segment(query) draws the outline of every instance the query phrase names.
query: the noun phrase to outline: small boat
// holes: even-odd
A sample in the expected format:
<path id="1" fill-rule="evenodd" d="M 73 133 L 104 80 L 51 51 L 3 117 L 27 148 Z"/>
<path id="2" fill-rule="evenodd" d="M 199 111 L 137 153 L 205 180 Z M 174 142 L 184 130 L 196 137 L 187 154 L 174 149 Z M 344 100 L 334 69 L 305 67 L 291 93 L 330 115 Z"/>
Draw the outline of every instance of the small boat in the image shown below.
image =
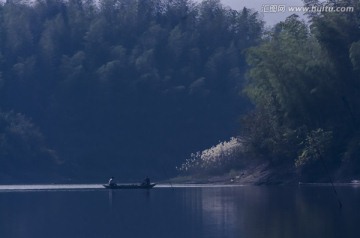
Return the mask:
<path id="1" fill-rule="evenodd" d="M 156 184 L 154 183 L 150 183 L 152 184 L 113 184 L 115 185 L 104 184 L 103 186 L 108 189 L 149 189 L 153 188 Z"/>

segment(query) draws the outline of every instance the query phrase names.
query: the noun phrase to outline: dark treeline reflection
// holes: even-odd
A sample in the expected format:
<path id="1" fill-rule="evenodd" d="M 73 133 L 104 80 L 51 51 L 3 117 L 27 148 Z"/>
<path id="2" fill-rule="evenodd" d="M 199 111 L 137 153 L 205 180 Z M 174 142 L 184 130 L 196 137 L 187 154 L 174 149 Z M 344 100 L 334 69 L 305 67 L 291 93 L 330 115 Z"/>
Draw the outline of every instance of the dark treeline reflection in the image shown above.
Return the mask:
<path id="1" fill-rule="evenodd" d="M 101 178 L 110 174 L 127 177 L 149 174 L 166 177 L 160 171 L 174 167 L 192 152 L 209 146 L 235 134 L 238 126 L 238 117 L 250 104 L 239 96 L 243 83 L 243 76 L 246 69 L 244 50 L 258 43 L 261 36 L 263 24 L 251 10 L 237 11 L 225 8 L 216 0 L 210 0 L 197 4 L 187 0 L 112 0 L 106 1 L 84 0 L 37 0 L 33 1 L 11 0 L 0 6 L 0 136 L 1 156 L 0 177 L 5 179 L 30 177 L 39 179 L 57 174 L 64 176 L 76 176 L 90 179 Z"/>
<path id="2" fill-rule="evenodd" d="M 250 187 L 158 188 L 150 191 L 134 190 L 103 191 L 99 190 L 77 191 L 0 192 L 0 236 L 5 237 L 36 237 L 40 238 L 51 237 L 83 238 L 102 237 L 140 237 L 163 238 L 167 237 L 180 238 L 185 237 L 194 238 L 217 237 L 245 238 L 249 237 L 262 238 L 316 238 L 320 237 L 337 238 L 343 237 L 350 238 L 359 238 L 360 230 L 357 222 L 360 218 L 359 189 L 350 187 L 337 188 L 343 203 L 343 208 L 339 209 L 336 199 L 330 186 L 288 187 Z"/>

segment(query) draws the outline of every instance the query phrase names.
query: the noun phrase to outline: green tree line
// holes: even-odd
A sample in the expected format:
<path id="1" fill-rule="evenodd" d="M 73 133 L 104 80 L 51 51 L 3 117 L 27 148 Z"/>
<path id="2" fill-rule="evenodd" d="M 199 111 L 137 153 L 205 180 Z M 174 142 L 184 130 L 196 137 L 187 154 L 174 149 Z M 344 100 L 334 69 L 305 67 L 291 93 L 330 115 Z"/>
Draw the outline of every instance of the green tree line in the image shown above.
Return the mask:
<path id="1" fill-rule="evenodd" d="M 306 21 L 297 15 L 292 15 L 269 29 L 264 30 L 259 44 L 246 49 L 247 61 L 249 68 L 246 76 L 247 80 L 242 91 L 252 102 L 253 108 L 243 114 L 241 121 L 241 130 L 237 139 L 220 143 L 208 149 L 193 154 L 179 167 L 179 171 L 196 175 L 226 174 L 231 175 L 241 174 L 245 168 L 245 174 L 256 164 L 266 165 L 268 170 L 272 171 L 273 182 L 299 181 L 306 182 L 323 181 L 328 183 L 330 178 L 342 181 L 350 181 L 360 176 L 360 50 L 360 6 L 358 1 L 347 0 L 322 2 L 315 0 L 308 0 L 303 3 L 310 8 L 317 5 L 317 9 L 326 9 L 325 6 L 341 9 L 354 9 L 348 12 L 334 12 L 328 11 L 308 12 Z M 274 181 L 281 178 L 286 181 Z"/>
<path id="2" fill-rule="evenodd" d="M 85 0 L 37 0 L 33 1 L 9 0 L 0 6 L 0 108 L 4 116 L 9 114 L 8 123 L 0 128 L 1 139 L 8 136 L 7 129 L 17 117 L 23 118 L 18 123 L 24 123 L 23 129 L 40 139 L 23 138 L 22 144 L 31 140 L 36 146 L 5 155 L 5 151 L 11 151 L 16 144 L 10 145 L 1 140 L 1 155 L 0 174 L 8 174 L 27 163 L 37 167 L 37 159 L 61 169 L 63 174 L 76 174 L 80 177 L 97 178 L 108 174 L 130 177 L 135 173 L 142 176 L 150 170 L 160 172 L 163 167 L 172 168 L 193 151 L 209 146 L 234 134 L 238 127 L 238 117 L 251 106 L 248 99 L 239 94 L 245 84 L 244 75 L 247 67 L 245 50 L 261 42 L 263 23 L 256 13 L 245 8 L 239 12 L 225 7 L 217 0 L 208 0 L 198 3 L 187 0 L 109 0 L 105 1 Z M 12 163 L 13 169 L 7 168 Z"/>
<path id="3" fill-rule="evenodd" d="M 217 165 L 226 164 L 226 171 L 247 164 L 237 160 L 257 158 L 273 166 L 287 165 L 303 175 L 303 179 L 316 180 L 324 178 L 324 163 L 334 177 L 357 177 L 360 172 L 360 80 L 360 7 L 358 1 L 348 0 L 331 1 L 326 4 L 354 7 L 354 12 L 315 12 L 307 14 L 309 22 L 305 22 L 294 14 L 270 29 L 264 29 L 264 24 L 257 13 L 245 8 L 239 12 L 224 6 L 217 0 L 208 0 L 198 3 L 187 0 L 112 0 L 106 1 L 84 0 L 37 0 L 33 1 L 9 0 L 0 7 L 0 174 L 2 178 L 26 178 L 58 175 L 82 178 L 97 179 L 112 175 L 130 178 L 147 175 L 167 176 L 165 171 L 185 161 L 192 152 L 202 150 L 198 157 L 206 162 L 211 161 L 211 152 L 215 151 Z M 226 160 L 226 147 L 247 153 L 237 156 L 231 151 L 231 159 Z M 226 140 L 235 134 L 239 134 L 240 138 L 211 147 L 219 141 Z M 325 4 L 315 0 L 305 0 L 305 4 L 310 6 Z M 196 156 L 191 158 L 190 165 L 197 164 Z"/>
<path id="4" fill-rule="evenodd" d="M 355 8 L 353 12 L 322 12 L 312 13 L 308 15 L 310 22 L 307 24 L 296 15 L 291 16 L 264 34 L 263 41 L 259 46 L 251 48 L 248 52 L 248 61 L 251 68 L 248 73 L 248 82 L 245 91 L 255 105 L 255 109 L 243 118 L 243 132 L 247 137 L 251 151 L 273 164 L 293 164 L 304 175 L 304 179 L 314 180 L 324 178 L 323 163 L 329 168 L 331 176 L 337 176 L 343 178 L 360 175 L 360 77 L 359 73 L 360 41 L 360 6 L 358 1 L 345 0 L 331 2 L 335 7 L 348 6 Z M 309 0 L 304 3 L 310 6 L 325 4 Z"/>

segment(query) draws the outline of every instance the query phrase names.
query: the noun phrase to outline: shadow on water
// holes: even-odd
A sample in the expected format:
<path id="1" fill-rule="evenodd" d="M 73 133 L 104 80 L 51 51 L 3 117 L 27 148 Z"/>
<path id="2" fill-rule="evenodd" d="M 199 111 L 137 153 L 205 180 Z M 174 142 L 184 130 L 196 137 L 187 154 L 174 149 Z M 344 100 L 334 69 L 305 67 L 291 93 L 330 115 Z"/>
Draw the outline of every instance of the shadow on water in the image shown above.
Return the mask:
<path id="1" fill-rule="evenodd" d="M 116 201 L 117 200 L 116 195 L 117 197 L 116 192 L 121 193 L 121 191 L 118 191 L 110 189 L 108 191 L 108 203 L 110 208 L 112 208 L 114 203 L 114 201 Z M 151 199 L 150 198 L 150 194 L 151 194 L 150 190 L 146 189 L 141 191 L 144 195 L 147 200 Z M 122 192 L 124 192 L 123 190 Z"/>
<path id="2" fill-rule="evenodd" d="M 114 191 L 113 190 L 109 190 L 109 201 L 110 209 L 113 205 L 113 201 Z"/>

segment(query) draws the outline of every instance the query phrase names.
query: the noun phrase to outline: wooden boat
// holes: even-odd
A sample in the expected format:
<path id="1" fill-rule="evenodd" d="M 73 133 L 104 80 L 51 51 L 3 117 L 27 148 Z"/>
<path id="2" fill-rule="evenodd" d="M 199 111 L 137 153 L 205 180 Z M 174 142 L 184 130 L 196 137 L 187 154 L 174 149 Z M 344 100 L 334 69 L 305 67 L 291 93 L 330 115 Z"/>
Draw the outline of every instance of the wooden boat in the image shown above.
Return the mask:
<path id="1" fill-rule="evenodd" d="M 148 185 L 146 184 L 117 184 L 113 185 L 105 184 L 103 186 L 108 189 L 149 189 L 153 188 L 156 184 L 154 183 L 152 183 Z"/>

